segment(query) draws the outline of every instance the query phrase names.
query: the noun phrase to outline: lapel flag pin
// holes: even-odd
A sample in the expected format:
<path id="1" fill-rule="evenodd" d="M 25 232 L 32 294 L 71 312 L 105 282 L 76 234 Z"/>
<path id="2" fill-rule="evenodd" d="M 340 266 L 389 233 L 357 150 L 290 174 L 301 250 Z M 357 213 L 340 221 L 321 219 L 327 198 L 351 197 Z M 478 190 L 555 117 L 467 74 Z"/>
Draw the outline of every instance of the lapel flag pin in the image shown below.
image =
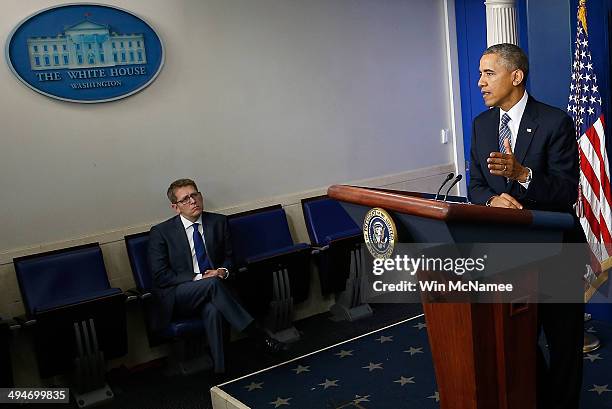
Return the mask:
<path id="1" fill-rule="evenodd" d="M 531 128 L 527 128 L 527 132 L 530 133 L 532 132 L 532 129 Z"/>

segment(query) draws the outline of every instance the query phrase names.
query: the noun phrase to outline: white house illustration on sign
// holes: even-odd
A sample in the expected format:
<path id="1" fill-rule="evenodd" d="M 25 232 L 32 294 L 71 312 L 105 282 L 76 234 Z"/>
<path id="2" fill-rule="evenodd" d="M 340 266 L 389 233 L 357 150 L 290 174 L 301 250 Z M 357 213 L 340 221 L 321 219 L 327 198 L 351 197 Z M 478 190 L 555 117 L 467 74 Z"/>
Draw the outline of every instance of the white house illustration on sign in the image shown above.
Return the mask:
<path id="1" fill-rule="evenodd" d="M 86 20 L 65 28 L 63 33 L 53 37 L 30 37 L 27 41 L 31 70 L 65 69 L 104 67 L 110 67 L 119 65 L 140 64 L 146 64 L 146 54 L 143 34 L 121 34 L 114 32 L 110 32 L 109 26 Z"/>

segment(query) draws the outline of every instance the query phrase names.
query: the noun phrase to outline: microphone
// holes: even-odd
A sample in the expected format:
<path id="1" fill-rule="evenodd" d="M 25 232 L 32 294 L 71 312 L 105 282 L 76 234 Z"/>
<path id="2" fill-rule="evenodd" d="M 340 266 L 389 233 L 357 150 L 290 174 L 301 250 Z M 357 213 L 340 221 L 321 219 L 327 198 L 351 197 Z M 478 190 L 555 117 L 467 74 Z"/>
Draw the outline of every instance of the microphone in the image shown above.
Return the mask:
<path id="1" fill-rule="evenodd" d="M 443 182 L 440 186 L 435 196 L 434 200 L 438 200 L 438 198 L 439 194 L 443 187 L 448 181 L 454 177 L 454 173 L 450 172 L 452 173 L 449 173 Z"/>
<path id="2" fill-rule="evenodd" d="M 445 200 L 446 202 L 449 191 L 461 180 L 462 180 L 462 175 L 460 174 L 458 174 L 455 179 L 451 184 L 447 190 L 443 200 L 444 202 Z"/>

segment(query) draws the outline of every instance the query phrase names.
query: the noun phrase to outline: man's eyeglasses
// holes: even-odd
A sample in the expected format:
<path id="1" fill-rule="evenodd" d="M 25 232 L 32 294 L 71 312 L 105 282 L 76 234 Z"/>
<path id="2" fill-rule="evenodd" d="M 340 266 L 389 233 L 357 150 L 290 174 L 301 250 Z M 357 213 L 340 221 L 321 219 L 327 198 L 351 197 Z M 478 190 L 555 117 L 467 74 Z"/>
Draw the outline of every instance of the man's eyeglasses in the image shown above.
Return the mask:
<path id="1" fill-rule="evenodd" d="M 181 199 L 176 201 L 176 203 L 183 205 L 185 205 L 189 204 L 193 199 L 194 203 L 201 195 L 201 193 L 199 192 L 195 192 L 189 195 L 188 195 Z"/>

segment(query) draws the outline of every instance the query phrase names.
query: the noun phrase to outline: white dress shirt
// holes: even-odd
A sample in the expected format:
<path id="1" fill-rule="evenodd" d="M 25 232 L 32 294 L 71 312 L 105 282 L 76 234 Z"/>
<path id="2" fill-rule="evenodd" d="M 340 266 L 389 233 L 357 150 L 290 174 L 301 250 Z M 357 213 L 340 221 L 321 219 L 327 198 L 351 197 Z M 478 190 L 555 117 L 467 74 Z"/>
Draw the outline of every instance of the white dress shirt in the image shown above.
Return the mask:
<path id="1" fill-rule="evenodd" d="M 195 277 L 194 278 L 195 281 L 202 279 L 202 275 L 206 272 L 199 270 L 193 237 L 194 223 L 198 223 L 198 231 L 203 240 L 204 246 L 208 257 L 208 252 L 206 244 L 206 240 L 203 233 L 203 229 L 202 216 L 200 215 L 196 222 L 192 222 L 181 215 L 180 214 L 181 221 L 185 229 L 190 248 Z M 225 274 L 223 276 L 219 276 L 219 278 L 226 279 L 229 275 L 229 271 L 224 266 L 219 269 L 224 270 Z M 209 256 L 208 258 L 211 269 L 215 269 Z"/>

